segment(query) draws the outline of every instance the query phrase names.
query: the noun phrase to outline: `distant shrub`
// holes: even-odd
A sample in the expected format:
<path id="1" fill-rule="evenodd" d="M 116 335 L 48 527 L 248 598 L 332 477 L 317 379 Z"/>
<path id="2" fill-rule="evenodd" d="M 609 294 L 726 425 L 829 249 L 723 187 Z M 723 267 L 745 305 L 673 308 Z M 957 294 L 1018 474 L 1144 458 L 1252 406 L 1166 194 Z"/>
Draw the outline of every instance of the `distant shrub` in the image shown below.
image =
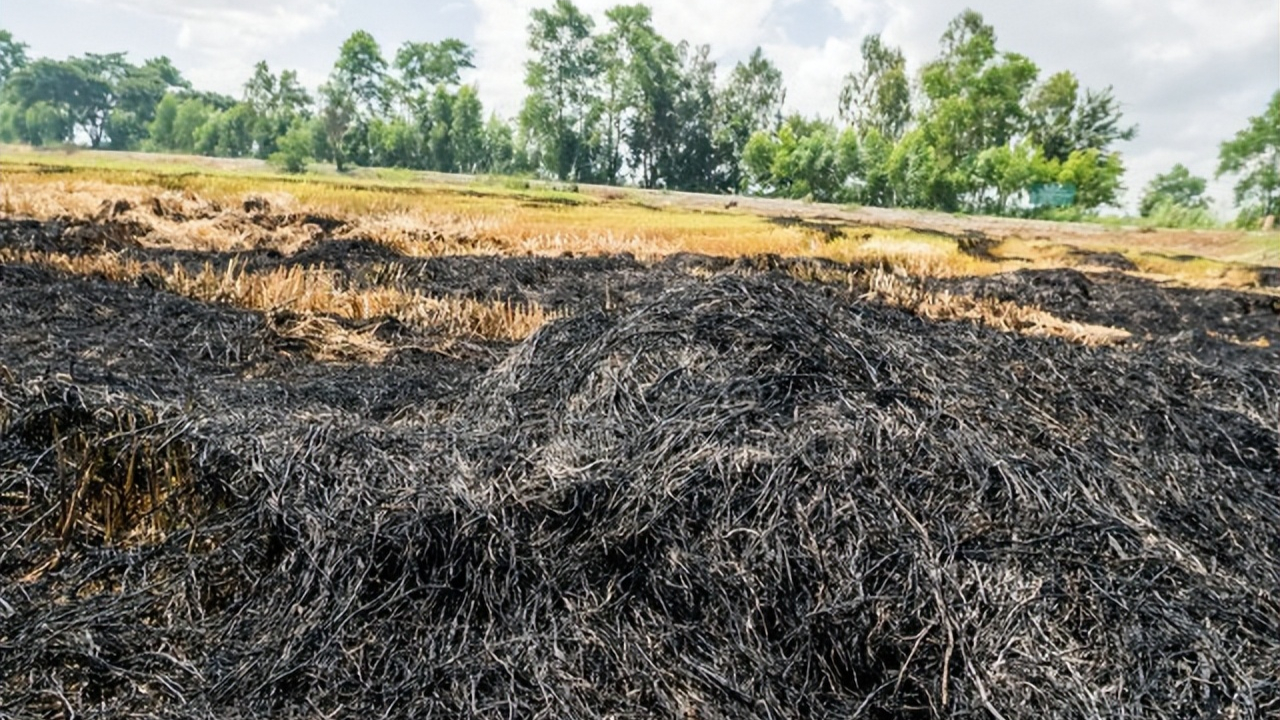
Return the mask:
<path id="1" fill-rule="evenodd" d="M 1151 226 L 1164 228 L 1187 229 L 1204 229 L 1218 227 L 1219 223 L 1209 210 L 1203 207 L 1189 207 L 1172 202 L 1164 201 L 1156 204 L 1151 210 L 1146 219 Z"/>
<path id="2" fill-rule="evenodd" d="M 1235 228 L 1245 230 L 1260 230 L 1264 217 L 1262 208 L 1257 205 L 1248 205 L 1241 208 L 1236 218 L 1232 224 Z"/>
<path id="3" fill-rule="evenodd" d="M 314 141 L 310 131 L 306 126 L 300 123 L 295 123 L 285 135 L 280 138 L 277 145 L 278 150 L 268 157 L 268 162 L 285 172 L 292 173 L 301 173 L 306 171 L 307 163 L 311 160 L 311 155 L 314 145 Z"/>

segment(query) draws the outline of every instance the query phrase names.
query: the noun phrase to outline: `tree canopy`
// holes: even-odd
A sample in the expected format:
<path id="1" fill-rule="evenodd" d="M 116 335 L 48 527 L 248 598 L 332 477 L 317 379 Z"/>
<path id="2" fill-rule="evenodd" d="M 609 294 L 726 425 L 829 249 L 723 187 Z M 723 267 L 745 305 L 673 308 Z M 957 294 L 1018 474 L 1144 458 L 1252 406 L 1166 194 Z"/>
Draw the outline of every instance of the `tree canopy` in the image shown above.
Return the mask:
<path id="1" fill-rule="evenodd" d="M 1247 216 L 1275 215 L 1280 212 L 1280 91 L 1276 91 L 1262 114 L 1249 118 L 1247 126 L 1220 146 L 1217 176 L 1234 175 L 1237 179 L 1234 190 L 1236 202 Z"/>
<path id="2" fill-rule="evenodd" d="M 1139 208 L 1140 216 L 1148 217 L 1160 204 L 1168 204 L 1190 209 L 1203 209 L 1208 207 L 1208 200 L 1204 196 L 1208 182 L 1203 178 L 1192 175 L 1189 169 L 1181 164 L 1175 164 L 1170 171 L 1158 175 L 1149 182 L 1144 191 Z"/>
<path id="3" fill-rule="evenodd" d="M 389 57 L 370 32 L 356 30 L 340 44 L 326 82 L 311 92 L 293 69 L 274 71 L 265 61 L 255 64 L 238 99 L 194 89 L 166 57 L 134 64 L 122 53 L 55 59 L 28 57 L 27 46 L 0 29 L 0 140 L 32 143 L 83 142 L 95 147 L 132 148 L 291 160 L 290 170 L 313 159 L 338 165 L 382 165 L 443 171 L 525 173 L 563 180 L 717 192 L 741 192 L 839 202 L 1007 214 L 1034 214 L 1030 191 L 1043 183 L 1074 185 L 1076 211 L 1087 212 L 1120 202 L 1125 166 L 1118 147 L 1136 135 L 1111 87 L 1087 89 L 1069 69 L 1044 75 L 1031 56 L 1003 46 L 995 29 L 978 11 L 963 10 L 945 26 L 934 57 L 914 67 L 903 52 L 875 34 L 861 38 L 858 62 L 848 70 L 826 116 L 803 116 L 787 110 L 785 77 L 760 47 L 722 73 L 714 49 L 665 37 L 645 3 L 618 4 L 595 16 L 569 0 L 548 0 L 528 16 L 524 99 L 513 119 L 487 112 L 478 86 L 466 82 L 477 55 L 465 42 L 448 37 L 406 41 Z M 1276 212 L 1279 195 L 1277 101 L 1222 147 L 1218 173 L 1237 177 L 1237 201 L 1254 213 Z M 1204 181 L 1178 165 L 1146 187 L 1140 209 L 1145 215 L 1161 204 L 1203 210 Z"/>

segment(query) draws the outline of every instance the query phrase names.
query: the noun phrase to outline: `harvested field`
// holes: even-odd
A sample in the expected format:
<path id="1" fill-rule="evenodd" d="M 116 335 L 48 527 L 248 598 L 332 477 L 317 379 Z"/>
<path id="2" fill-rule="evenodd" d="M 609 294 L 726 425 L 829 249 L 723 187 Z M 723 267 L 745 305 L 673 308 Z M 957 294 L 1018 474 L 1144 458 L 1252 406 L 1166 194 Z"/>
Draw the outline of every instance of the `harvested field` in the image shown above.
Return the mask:
<path id="1" fill-rule="evenodd" d="M 144 191 L 115 204 L 40 214 L 37 195 L 22 196 L 31 217 L 0 218 L 0 717 L 919 717 L 1277 717 L 1280 706 L 1280 298 L 1261 289 L 1202 289 L 1139 277 L 1117 261 L 1090 271 L 1058 267 L 920 277 L 886 256 L 845 263 L 828 257 L 535 252 L 499 234 L 470 246 L 461 234 L 438 240 L 409 226 L 387 238 L 276 198 L 207 211 L 246 217 L 254 232 L 193 231 L 212 202 L 193 195 L 156 215 Z"/>

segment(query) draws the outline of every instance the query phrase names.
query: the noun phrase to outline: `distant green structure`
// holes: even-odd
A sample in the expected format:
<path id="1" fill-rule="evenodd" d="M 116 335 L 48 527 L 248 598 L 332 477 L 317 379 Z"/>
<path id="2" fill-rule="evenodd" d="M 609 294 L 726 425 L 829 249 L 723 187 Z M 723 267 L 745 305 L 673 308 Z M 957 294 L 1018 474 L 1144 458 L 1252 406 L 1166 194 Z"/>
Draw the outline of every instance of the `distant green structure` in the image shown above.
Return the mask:
<path id="1" fill-rule="evenodd" d="M 1038 183 L 1031 186 L 1029 194 L 1032 206 L 1036 208 L 1051 207 L 1055 208 L 1071 206 L 1075 200 L 1077 188 L 1074 184 L 1066 183 Z"/>

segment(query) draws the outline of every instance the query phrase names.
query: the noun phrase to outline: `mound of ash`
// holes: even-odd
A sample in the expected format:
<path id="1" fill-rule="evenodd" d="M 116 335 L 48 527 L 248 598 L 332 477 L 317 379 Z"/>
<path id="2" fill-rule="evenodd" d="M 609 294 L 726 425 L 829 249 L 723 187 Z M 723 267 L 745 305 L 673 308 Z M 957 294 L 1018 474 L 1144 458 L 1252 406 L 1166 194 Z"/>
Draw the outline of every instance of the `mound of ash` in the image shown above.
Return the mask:
<path id="1" fill-rule="evenodd" d="M 450 406 L 377 423 L 356 413 L 243 405 L 235 394 L 209 407 L 66 389 L 53 380 L 0 384 L 0 548 L 0 711 L 20 715 L 520 717 L 1266 717 L 1280 710 L 1280 442 L 1275 425 L 1280 397 L 1258 374 L 1278 367 L 1206 367 L 1155 348 L 1095 349 L 921 319 L 782 278 L 725 276 L 677 282 L 643 305 L 556 321 L 519 345 Z"/>

